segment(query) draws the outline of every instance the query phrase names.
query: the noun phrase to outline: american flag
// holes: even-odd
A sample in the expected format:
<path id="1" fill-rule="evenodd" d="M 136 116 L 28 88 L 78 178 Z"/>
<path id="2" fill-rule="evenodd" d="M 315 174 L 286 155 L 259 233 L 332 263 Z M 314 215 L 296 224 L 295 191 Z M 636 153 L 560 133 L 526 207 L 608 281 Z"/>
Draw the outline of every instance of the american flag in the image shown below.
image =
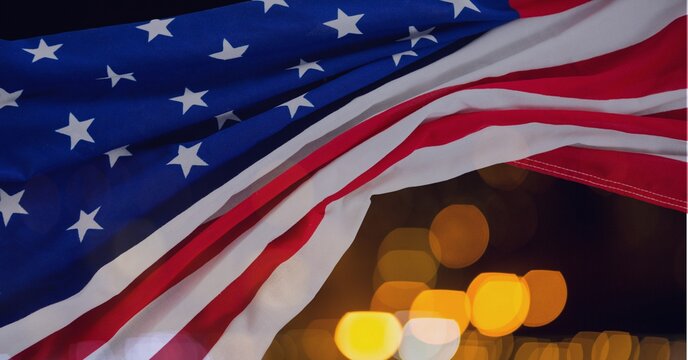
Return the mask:
<path id="1" fill-rule="evenodd" d="M 589 2 L 562 0 L 549 2 L 481 0 L 357 1 L 257 0 L 174 17 L 12 41 L 0 41 L 0 313 L 0 353 L 17 358 L 260 358 L 277 332 L 311 300 L 356 234 L 372 195 L 442 181 L 479 168 L 505 162 L 686 212 L 686 4 L 677 0 L 647 1 L 631 0 Z"/>

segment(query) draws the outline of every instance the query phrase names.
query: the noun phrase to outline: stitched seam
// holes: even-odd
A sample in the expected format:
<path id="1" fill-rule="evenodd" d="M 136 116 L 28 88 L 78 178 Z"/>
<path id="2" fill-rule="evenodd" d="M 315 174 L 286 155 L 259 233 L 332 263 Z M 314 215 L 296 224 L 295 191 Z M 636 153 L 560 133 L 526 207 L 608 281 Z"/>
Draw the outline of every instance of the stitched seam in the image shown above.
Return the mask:
<path id="1" fill-rule="evenodd" d="M 545 162 L 534 159 L 527 158 L 522 160 L 526 160 L 546 165 L 579 174 L 584 175 L 600 180 L 616 184 L 625 186 L 636 190 L 641 191 L 675 201 L 682 203 L 687 203 L 686 201 L 658 193 L 645 189 L 637 187 L 624 183 L 604 178 L 591 174 L 575 170 L 568 168 Z"/>
<path id="2" fill-rule="evenodd" d="M 634 195 L 643 198 L 667 205 L 675 207 L 679 207 L 683 209 L 687 209 L 685 205 L 680 205 L 668 202 L 652 197 L 624 189 L 601 183 L 598 183 L 591 180 L 560 172 L 531 164 L 523 163 L 519 161 L 513 161 L 515 163 L 541 170 L 568 177 L 574 179 L 582 181 L 602 187 L 607 187 L 605 188 L 616 190 Z"/>

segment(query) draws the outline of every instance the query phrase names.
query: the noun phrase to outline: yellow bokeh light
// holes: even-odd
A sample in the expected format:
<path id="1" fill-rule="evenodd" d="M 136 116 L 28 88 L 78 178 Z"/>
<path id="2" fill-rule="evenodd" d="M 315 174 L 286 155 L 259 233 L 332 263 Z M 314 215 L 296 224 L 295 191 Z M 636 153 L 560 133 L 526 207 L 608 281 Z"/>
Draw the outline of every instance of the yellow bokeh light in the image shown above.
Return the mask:
<path id="1" fill-rule="evenodd" d="M 471 306 L 471 323 L 484 335 L 495 337 L 506 335 L 511 333 L 520 327 L 527 316 L 530 304 L 530 294 L 526 281 L 513 274 L 495 273 L 483 273 L 476 277 L 469 286 L 467 293 Z"/>
<path id="2" fill-rule="evenodd" d="M 430 245 L 432 252 L 442 265 L 451 268 L 463 268 L 475 263 L 483 254 L 486 250 L 489 238 L 489 229 L 487 221 L 480 209 L 472 205 L 450 205 L 436 215 L 431 225 L 429 236 Z"/>
<path id="3" fill-rule="evenodd" d="M 522 278 L 527 282 L 530 293 L 530 309 L 524 322 L 524 326 L 535 327 L 546 325 L 553 321 L 560 315 L 563 310 L 567 300 L 567 288 L 565 280 L 561 272 L 557 271 L 543 270 L 531 270 Z"/>
<path id="4" fill-rule="evenodd" d="M 465 331 L 470 321 L 471 305 L 465 292 L 461 291 L 447 290 L 425 290 L 416 297 L 411 306 L 410 314 L 410 318 L 426 318 L 430 317 L 451 319 L 457 322 L 461 334 Z"/>
<path id="5" fill-rule="evenodd" d="M 375 292 L 371 301 L 370 310 L 375 311 L 393 312 L 410 309 L 411 305 L 418 294 L 430 288 L 424 282 L 400 281 L 390 281 L 382 284 Z"/>
<path id="6" fill-rule="evenodd" d="M 402 329 L 401 325 L 395 316 L 389 313 L 361 311 L 362 312 L 351 312 L 347 313 L 342 317 L 337 326 L 335 332 L 335 342 L 338 348 L 347 358 L 355 360 L 380 360 L 387 359 L 393 356 L 400 344 L 402 337 Z"/>

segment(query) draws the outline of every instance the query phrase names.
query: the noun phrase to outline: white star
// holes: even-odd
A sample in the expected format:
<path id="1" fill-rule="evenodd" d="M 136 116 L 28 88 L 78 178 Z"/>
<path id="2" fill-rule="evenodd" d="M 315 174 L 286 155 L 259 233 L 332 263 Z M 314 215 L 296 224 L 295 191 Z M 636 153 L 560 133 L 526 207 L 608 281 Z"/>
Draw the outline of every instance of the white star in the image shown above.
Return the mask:
<path id="1" fill-rule="evenodd" d="M 70 149 L 74 149 L 77 143 L 82 140 L 89 142 L 94 143 L 94 140 L 88 132 L 88 128 L 94 120 L 94 118 L 88 119 L 83 121 L 79 121 L 72 113 L 69 113 L 69 124 L 62 128 L 55 130 L 57 132 L 66 135 L 70 137 L 71 147 Z"/>
<path id="2" fill-rule="evenodd" d="M 55 53 L 63 44 L 48 45 L 43 39 L 40 39 L 38 47 L 34 49 L 24 48 L 23 50 L 33 55 L 32 63 L 45 58 L 51 59 L 58 60 L 58 59 Z"/>
<path id="3" fill-rule="evenodd" d="M 0 190 L 0 212 L 2 215 L 5 227 L 7 226 L 13 214 L 29 214 L 19 203 L 24 193 L 24 190 L 18 192 L 13 195 L 10 195 L 1 189 Z"/>
<path id="4" fill-rule="evenodd" d="M 349 34 L 363 34 L 358 28 L 356 24 L 365 14 L 361 14 L 349 16 L 340 9 L 338 9 L 337 19 L 323 23 L 327 26 L 336 29 L 338 33 L 338 38 L 341 38 Z"/>
<path id="5" fill-rule="evenodd" d="M 103 154 L 108 156 L 110 167 L 112 168 L 120 157 L 123 157 L 132 156 L 132 153 L 126 148 L 130 145 L 126 145 L 109 151 Z"/>
<path id="6" fill-rule="evenodd" d="M 113 87 L 114 88 L 117 83 L 122 79 L 133 81 L 137 81 L 136 80 L 133 75 L 133 73 L 117 74 L 108 64 L 106 67 L 106 71 L 108 76 L 106 77 L 96 78 L 99 80 L 111 80 L 111 87 Z"/>
<path id="7" fill-rule="evenodd" d="M 2 88 L 0 88 L 0 109 L 1 109 L 6 106 L 9 106 L 18 107 L 18 105 L 16 101 L 21 95 L 23 91 L 24 90 L 18 90 L 14 92 L 10 93 L 6 91 Z"/>
<path id="8" fill-rule="evenodd" d="M 88 230 L 102 230 L 103 228 L 95 221 L 95 217 L 100 209 L 99 207 L 89 213 L 87 213 L 82 210 L 80 211 L 79 220 L 74 224 L 66 230 L 77 230 L 80 242 L 82 242 L 85 235 Z"/>
<path id="9" fill-rule="evenodd" d="M 277 107 L 281 107 L 285 106 L 288 108 L 290 115 L 291 118 L 293 118 L 297 111 L 298 111 L 299 107 L 314 107 L 314 105 L 308 100 L 305 97 L 306 94 L 304 94 L 287 102 Z"/>
<path id="10" fill-rule="evenodd" d="M 234 114 L 234 110 L 230 110 L 230 111 L 224 113 L 216 116 L 215 117 L 218 123 L 218 129 L 221 129 L 224 125 L 227 120 L 231 120 L 233 121 L 240 122 L 241 120 L 238 116 Z"/>
<path id="11" fill-rule="evenodd" d="M 183 106 L 182 110 L 184 115 L 192 106 L 198 106 L 207 107 L 207 104 L 201 98 L 209 91 L 207 90 L 198 92 L 194 92 L 185 87 L 184 94 L 176 97 L 170 98 L 170 100 L 180 102 Z"/>
<path id="12" fill-rule="evenodd" d="M 409 26 L 409 36 L 396 41 L 402 41 L 411 40 L 411 47 L 413 48 L 420 39 L 426 39 L 432 41 L 436 43 L 438 42 L 434 36 L 429 34 L 436 28 L 432 27 L 428 29 L 423 31 L 419 31 L 413 26 Z"/>
<path id="13" fill-rule="evenodd" d="M 400 61 L 403 56 L 418 56 L 416 52 L 409 50 L 410 51 L 405 51 L 400 53 L 394 54 L 393 53 L 392 58 L 395 64 L 397 67 Z"/>
<path id="14" fill-rule="evenodd" d="M 208 166 L 208 164 L 197 155 L 198 152 L 202 143 L 202 141 L 193 146 L 188 148 L 182 145 L 179 145 L 178 150 L 178 155 L 169 162 L 168 161 L 167 165 L 180 165 L 183 172 L 185 178 L 187 177 L 190 171 L 193 166 Z"/>
<path id="15" fill-rule="evenodd" d="M 264 8 L 264 13 L 268 12 L 272 6 L 277 5 L 285 7 L 289 7 L 285 0 L 252 0 L 254 1 L 258 1 L 263 2 Z"/>
<path id="16" fill-rule="evenodd" d="M 223 47 L 222 51 L 214 53 L 209 55 L 210 57 L 222 60 L 228 60 L 238 58 L 242 56 L 249 46 L 248 45 L 240 46 L 235 48 L 225 39 L 223 39 Z"/>
<path id="17" fill-rule="evenodd" d="M 148 42 L 152 41 L 155 38 L 159 35 L 170 37 L 174 37 L 171 33 L 167 28 L 167 27 L 175 18 L 163 19 L 165 20 L 155 19 L 151 20 L 150 22 L 136 27 L 138 29 L 148 32 Z"/>
<path id="18" fill-rule="evenodd" d="M 457 18 L 459 15 L 463 10 L 463 9 L 468 8 L 477 12 L 481 12 L 480 11 L 476 5 L 470 0 L 440 0 L 444 2 L 451 3 L 453 6 L 454 14 L 454 18 Z"/>
<path id="19" fill-rule="evenodd" d="M 297 69 L 299 78 L 300 78 L 309 70 L 325 71 L 324 70 L 319 64 L 316 63 L 320 60 L 316 61 L 310 62 L 305 61 L 302 59 L 300 59 L 300 63 L 299 65 L 288 68 L 287 70 Z"/>

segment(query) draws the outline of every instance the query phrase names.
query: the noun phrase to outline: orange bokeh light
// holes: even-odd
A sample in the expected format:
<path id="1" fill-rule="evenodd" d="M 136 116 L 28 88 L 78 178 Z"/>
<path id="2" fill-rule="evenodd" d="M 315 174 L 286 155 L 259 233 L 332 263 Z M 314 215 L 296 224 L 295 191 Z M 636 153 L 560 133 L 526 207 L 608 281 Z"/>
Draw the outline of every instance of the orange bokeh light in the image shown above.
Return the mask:
<path id="1" fill-rule="evenodd" d="M 479 208 L 472 205 L 450 205 L 439 212 L 435 217 L 431 225 L 429 237 L 431 250 L 441 264 L 449 268 L 464 268 L 476 262 L 483 254 L 487 248 L 489 237 L 489 228 L 487 220 Z"/>
<path id="2" fill-rule="evenodd" d="M 410 313 L 410 318 L 442 318 L 451 319 L 457 322 L 461 334 L 465 331 L 470 321 L 471 305 L 465 292 L 461 291 L 447 290 L 425 290 L 416 297 L 411 306 Z"/>
<path id="3" fill-rule="evenodd" d="M 555 320 L 563 310 L 567 300 L 567 288 L 565 280 L 561 272 L 557 271 L 543 270 L 531 270 L 522 278 L 527 282 L 530 293 L 530 309 L 523 325 L 530 327 L 536 327 L 548 324 Z"/>

